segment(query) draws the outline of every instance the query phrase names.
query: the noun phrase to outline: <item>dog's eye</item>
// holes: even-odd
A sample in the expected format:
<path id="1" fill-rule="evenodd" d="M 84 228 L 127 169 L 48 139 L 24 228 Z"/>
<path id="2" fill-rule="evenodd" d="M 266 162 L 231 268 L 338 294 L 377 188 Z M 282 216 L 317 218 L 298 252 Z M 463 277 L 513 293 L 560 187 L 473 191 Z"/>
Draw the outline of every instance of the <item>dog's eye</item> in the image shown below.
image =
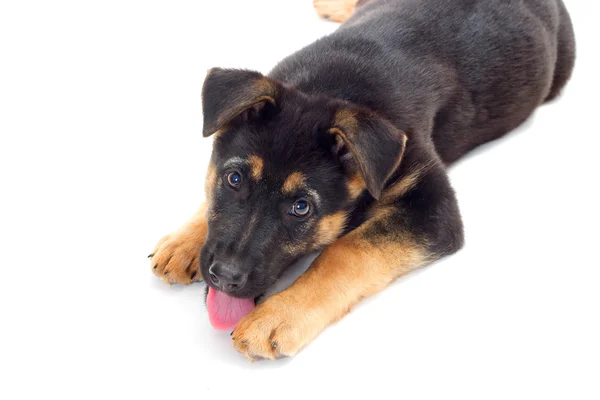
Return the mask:
<path id="1" fill-rule="evenodd" d="M 307 216 L 310 212 L 310 204 L 308 201 L 301 199 L 303 200 L 297 200 L 292 206 L 290 213 L 291 214 L 297 217 L 303 217 Z"/>
<path id="2" fill-rule="evenodd" d="M 226 178 L 229 185 L 234 188 L 239 188 L 242 182 L 242 177 L 240 173 L 236 171 L 227 174 Z"/>

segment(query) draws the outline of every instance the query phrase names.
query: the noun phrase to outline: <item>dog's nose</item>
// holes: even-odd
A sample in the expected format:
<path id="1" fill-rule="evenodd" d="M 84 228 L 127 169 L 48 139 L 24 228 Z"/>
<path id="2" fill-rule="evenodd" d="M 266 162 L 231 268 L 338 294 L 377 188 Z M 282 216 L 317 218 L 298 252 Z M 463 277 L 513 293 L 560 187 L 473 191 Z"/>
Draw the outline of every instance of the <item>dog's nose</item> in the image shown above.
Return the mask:
<path id="1" fill-rule="evenodd" d="M 211 281 L 215 286 L 224 291 L 235 291 L 243 287 L 247 280 L 247 275 L 241 272 L 232 266 L 224 263 L 214 262 L 209 269 L 209 276 Z"/>

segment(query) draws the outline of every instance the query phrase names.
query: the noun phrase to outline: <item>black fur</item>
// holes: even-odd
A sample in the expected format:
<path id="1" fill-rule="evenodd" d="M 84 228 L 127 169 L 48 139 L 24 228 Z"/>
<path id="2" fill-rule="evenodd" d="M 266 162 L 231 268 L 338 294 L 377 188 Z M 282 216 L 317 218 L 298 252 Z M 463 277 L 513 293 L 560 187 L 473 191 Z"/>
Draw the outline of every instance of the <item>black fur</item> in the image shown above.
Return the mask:
<path id="1" fill-rule="evenodd" d="M 206 79 L 203 95 L 205 135 L 222 128 L 215 140 L 212 162 L 218 170 L 219 181 L 209 215 L 209 235 L 201 257 L 201 273 L 209 283 L 207 271 L 214 258 L 232 264 L 250 277 L 245 287 L 232 295 L 251 298 L 264 292 L 293 260 L 309 251 L 320 219 L 343 209 L 351 213 L 347 229 L 354 229 L 371 216 L 369 211 L 384 190 L 420 168 L 423 172 L 414 188 L 393 200 L 395 212 L 374 224 L 363 237 L 371 242 L 397 240 L 410 235 L 425 245 L 432 259 L 453 253 L 463 245 L 462 224 L 454 195 L 444 169 L 475 147 L 502 136 L 526 120 L 540 103 L 556 97 L 570 76 L 574 64 L 575 46 L 571 22 L 561 0 L 367 0 L 340 29 L 283 60 L 266 78 L 255 72 L 215 69 Z M 264 159 L 263 179 L 253 183 L 244 164 L 233 167 L 244 174 L 244 184 L 238 191 L 227 187 L 222 179 L 228 171 L 222 164 L 232 157 L 246 158 L 251 153 Z M 318 195 L 319 201 L 302 192 L 290 197 L 280 193 L 283 181 L 292 171 L 300 171 L 310 178 L 308 184 Z M 299 196 L 314 201 L 314 215 L 302 220 L 290 216 L 287 211 Z M 345 179 L 360 170 L 368 189 L 355 200 L 350 199 Z M 356 121 L 340 125 L 340 115 L 352 115 Z M 343 140 L 342 150 L 334 128 L 339 129 Z M 248 224 L 249 217 L 259 215 L 257 222 Z M 408 138 L 405 149 L 401 144 L 404 134 Z M 282 251 L 285 244 L 296 251 Z M 250 233 L 251 240 L 241 240 Z"/>

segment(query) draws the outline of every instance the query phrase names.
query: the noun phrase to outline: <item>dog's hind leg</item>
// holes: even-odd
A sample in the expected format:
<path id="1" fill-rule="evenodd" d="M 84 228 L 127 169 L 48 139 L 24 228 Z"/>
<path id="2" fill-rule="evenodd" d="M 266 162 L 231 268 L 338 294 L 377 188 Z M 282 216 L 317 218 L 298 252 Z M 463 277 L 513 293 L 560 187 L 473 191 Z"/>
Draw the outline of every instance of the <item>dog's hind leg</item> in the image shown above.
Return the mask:
<path id="1" fill-rule="evenodd" d="M 313 0 L 314 7 L 319 17 L 327 19 L 336 22 L 344 22 L 352 15 L 356 7 L 358 7 L 370 0 Z"/>

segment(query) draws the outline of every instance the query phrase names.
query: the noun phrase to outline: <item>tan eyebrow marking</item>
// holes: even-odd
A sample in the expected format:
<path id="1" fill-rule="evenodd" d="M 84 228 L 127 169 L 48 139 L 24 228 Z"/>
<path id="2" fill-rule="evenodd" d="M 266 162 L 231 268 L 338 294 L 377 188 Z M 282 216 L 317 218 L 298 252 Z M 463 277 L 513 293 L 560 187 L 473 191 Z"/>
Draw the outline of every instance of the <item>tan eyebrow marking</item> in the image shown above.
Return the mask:
<path id="1" fill-rule="evenodd" d="M 262 176 L 263 172 L 264 162 L 262 158 L 255 155 L 250 155 L 248 158 L 248 163 L 250 167 L 251 176 L 254 180 L 258 181 Z"/>
<path id="2" fill-rule="evenodd" d="M 296 171 L 290 174 L 286 179 L 282 187 L 282 191 L 284 194 L 288 194 L 292 195 L 300 189 L 304 188 L 306 183 L 306 179 L 305 175 L 300 172 Z"/>

